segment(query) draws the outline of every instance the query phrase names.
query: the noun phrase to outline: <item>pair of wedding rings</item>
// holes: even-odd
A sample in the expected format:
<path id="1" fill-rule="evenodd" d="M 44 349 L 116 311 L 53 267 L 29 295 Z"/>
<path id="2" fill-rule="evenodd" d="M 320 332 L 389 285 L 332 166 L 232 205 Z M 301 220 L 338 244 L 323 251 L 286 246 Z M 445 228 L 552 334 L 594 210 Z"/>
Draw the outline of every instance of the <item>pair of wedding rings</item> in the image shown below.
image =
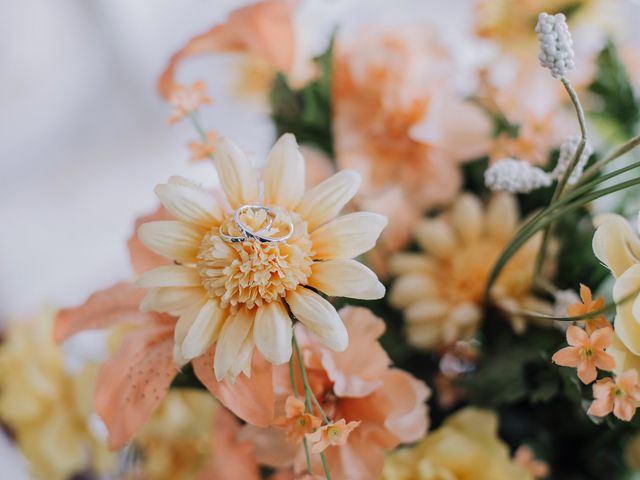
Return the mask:
<path id="1" fill-rule="evenodd" d="M 233 220 L 241 234 L 236 236 L 232 235 L 225 231 L 222 225 L 219 229 L 219 234 L 222 239 L 231 243 L 236 243 L 245 241 L 251 239 L 257 240 L 263 243 L 273 242 L 274 243 L 286 241 L 293 236 L 294 228 L 292 221 L 287 221 L 285 224 L 288 228 L 287 232 L 282 236 L 275 237 L 268 235 L 269 231 L 272 227 L 277 215 L 277 211 L 272 208 L 260 205 L 249 204 L 239 207 L 234 213 Z M 242 214 L 249 211 L 264 211 L 267 215 L 266 225 L 256 232 L 240 218 Z"/>

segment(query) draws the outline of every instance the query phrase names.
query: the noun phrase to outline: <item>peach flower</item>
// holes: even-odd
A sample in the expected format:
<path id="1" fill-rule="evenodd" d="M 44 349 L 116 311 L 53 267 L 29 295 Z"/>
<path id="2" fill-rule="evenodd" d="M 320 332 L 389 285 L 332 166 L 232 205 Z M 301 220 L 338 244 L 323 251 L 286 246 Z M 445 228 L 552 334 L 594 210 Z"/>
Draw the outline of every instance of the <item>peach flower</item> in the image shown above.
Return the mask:
<path id="1" fill-rule="evenodd" d="M 336 480 L 367 480 L 380 477 L 383 466 L 385 453 L 402 443 L 415 441 L 423 435 L 427 428 L 428 421 L 425 401 L 431 392 L 424 384 L 407 373 L 389 366 L 390 360 L 378 340 L 384 331 L 384 322 L 364 308 L 346 307 L 340 313 L 352 339 L 346 352 L 339 353 L 327 348 L 315 339 L 302 324 L 296 325 L 296 334 L 307 371 L 311 389 L 330 419 L 343 419 L 346 425 L 352 422 L 362 422 L 350 434 L 343 446 L 328 448 L 325 452 L 332 478 Z M 288 444 L 281 429 L 257 429 L 249 426 L 244 434 L 256 444 L 256 454 L 261 463 L 282 468 L 293 466 L 296 473 L 305 471 L 305 459 L 302 446 Z M 279 366 L 274 370 L 274 387 L 277 393 L 277 403 L 281 409 L 286 398 L 292 394 L 288 366 Z M 322 472 L 319 455 L 313 454 L 312 459 L 314 472 Z M 301 393 L 302 383 L 298 374 L 296 384 Z"/>
<path id="2" fill-rule="evenodd" d="M 570 346 L 560 350 L 553 355 L 552 360 L 559 365 L 569 367 L 577 367 L 578 377 L 584 384 L 588 384 L 594 381 L 597 377 L 597 368 L 606 371 L 612 371 L 615 367 L 615 359 L 604 351 L 611 345 L 613 334 L 613 328 L 607 327 L 596 330 L 590 335 L 579 327 L 573 325 L 568 327 L 566 334 L 567 342 Z"/>
<path id="3" fill-rule="evenodd" d="M 118 349 L 99 369 L 94 395 L 94 408 L 105 424 L 109 432 L 108 444 L 111 449 L 119 449 L 138 433 L 162 401 L 179 370 L 173 361 L 173 339 L 177 318 L 164 314 L 140 312 L 140 303 L 147 293 L 126 283 L 119 283 L 112 287 L 93 294 L 82 306 L 61 310 L 56 319 L 54 334 L 56 341 L 61 341 L 81 331 L 112 328 L 120 326 L 126 327 Z M 271 384 L 272 373 L 270 364 L 257 354 L 252 357 L 253 379 L 239 378 L 235 385 L 215 381 L 210 368 L 202 365 L 210 365 L 212 351 L 193 362 L 196 374 L 213 395 L 237 415 L 249 423 L 266 426 L 273 418 L 273 394 L 264 386 Z M 139 275 L 148 269 L 165 264 L 166 260 L 147 251 L 135 234 L 128 242 L 132 264 Z M 145 220 L 166 218 L 166 211 L 161 210 L 139 220 L 138 224 Z M 261 392 L 262 402 L 256 402 L 257 391 Z"/>
<path id="4" fill-rule="evenodd" d="M 532 449 L 525 445 L 521 445 L 516 451 L 513 458 L 514 462 L 522 466 L 533 478 L 538 479 L 546 478 L 549 475 L 550 471 L 549 465 L 544 461 L 536 459 L 535 455 Z"/>
<path id="5" fill-rule="evenodd" d="M 302 84 L 315 74 L 310 57 L 306 55 L 297 38 L 296 26 L 293 21 L 295 0 L 263 0 L 254 4 L 245 6 L 233 11 L 225 22 L 214 26 L 204 33 L 191 38 L 186 45 L 175 53 L 158 81 L 157 88 L 162 97 L 168 99 L 175 84 L 176 68 L 186 59 L 195 55 L 218 53 L 242 54 L 246 72 L 245 79 L 252 82 L 251 88 L 264 91 L 270 86 L 270 82 L 276 71 L 286 72 L 292 82 Z"/>
<path id="6" fill-rule="evenodd" d="M 174 124 L 183 119 L 191 113 L 197 110 L 200 106 L 213 103 L 211 99 L 206 93 L 205 89 L 206 87 L 203 81 L 199 80 L 194 83 L 191 87 L 187 87 L 177 84 L 172 87 L 169 100 L 174 109 L 169 118 L 169 123 Z"/>
<path id="7" fill-rule="evenodd" d="M 311 445 L 311 453 L 319 453 L 324 451 L 330 446 L 341 446 L 346 443 L 350 433 L 362 422 L 358 421 L 352 421 L 347 424 L 344 418 L 334 422 L 330 423 L 319 428 L 312 433 L 308 434 L 307 437 Z"/>
<path id="8" fill-rule="evenodd" d="M 630 421 L 635 414 L 636 409 L 640 400 L 640 385 L 638 385 L 638 374 L 636 370 L 629 370 L 616 378 L 615 381 L 608 377 L 600 380 L 594 384 L 593 389 L 594 400 L 587 413 L 590 415 L 601 417 L 605 416 L 612 412 L 619 419 L 625 421 Z"/>
<path id="9" fill-rule="evenodd" d="M 567 312 L 569 316 L 580 316 L 600 310 L 605 306 L 604 297 L 599 297 L 593 301 L 590 288 L 580 283 L 580 295 L 582 302 L 578 302 L 567 307 Z M 601 314 L 594 318 L 590 318 L 584 321 L 586 330 L 588 334 L 592 334 L 595 330 L 603 328 L 611 327 L 611 323 Z"/>
<path id="10" fill-rule="evenodd" d="M 392 306 L 404 312 L 409 344 L 426 349 L 441 349 L 457 341 L 472 338 L 482 317 L 482 303 L 486 282 L 496 260 L 512 237 L 519 225 L 519 214 L 515 196 L 502 193 L 492 196 L 486 207 L 476 195 L 461 194 L 451 209 L 436 217 L 421 219 L 415 226 L 414 235 L 419 245 L 425 251 L 396 253 L 390 260 L 390 271 L 397 277 L 390 291 L 389 300 Z M 544 306 L 531 294 L 534 265 L 540 238 L 535 236 L 507 264 L 492 291 L 494 303 L 510 314 L 525 309 L 540 311 Z"/>
<path id="11" fill-rule="evenodd" d="M 363 175 L 363 195 L 379 195 L 395 187 L 406 196 L 402 208 L 422 212 L 430 208 L 451 202 L 461 186 L 460 162 L 473 159 L 485 153 L 490 136 L 488 120 L 476 107 L 466 102 L 453 90 L 451 77 L 455 74 L 451 54 L 439 41 L 434 31 L 423 25 L 414 25 L 396 29 L 378 27 L 365 29 L 337 38 L 335 49 L 333 87 L 333 129 L 337 165 L 343 168 L 354 168 Z"/>
<path id="12" fill-rule="evenodd" d="M 298 444 L 304 439 L 305 435 L 311 433 L 322 424 L 321 419 L 309 413 L 305 413 L 305 405 L 303 401 L 293 396 L 289 396 L 286 401 L 285 406 L 285 416 L 275 419 L 273 423 L 274 426 L 287 430 L 287 442 L 294 444 Z"/>
<path id="13" fill-rule="evenodd" d="M 285 134 L 276 143 L 269 155 L 261 178 L 241 149 L 225 138 L 216 145 L 215 162 L 227 203 L 220 202 L 210 193 L 186 179 L 174 177 L 156 188 L 156 193 L 175 220 L 150 222 L 139 227 L 139 237 L 149 249 L 176 262 L 144 273 L 136 284 L 151 289 L 143 303 L 144 309 L 170 313 L 180 317 L 175 329 L 174 358 L 179 365 L 204 354 L 212 345 L 216 346 L 212 365 L 217 379 L 234 379 L 241 373 L 251 376 L 251 359 L 254 346 L 273 364 L 286 363 L 291 356 L 292 323 L 288 309 L 329 347 L 342 352 L 348 344 L 347 332 L 334 307 L 315 291 L 329 295 L 363 299 L 380 299 L 386 291 L 373 272 L 353 259 L 372 248 L 387 222 L 385 217 L 375 213 L 359 212 L 338 216 L 344 205 L 353 197 L 359 186 L 359 176 L 353 171 L 341 171 L 305 193 L 305 163 L 292 134 Z M 256 234 L 285 238 L 281 241 L 263 241 L 242 232 L 239 221 Z M 223 235 L 229 235 L 242 241 L 231 241 Z"/>

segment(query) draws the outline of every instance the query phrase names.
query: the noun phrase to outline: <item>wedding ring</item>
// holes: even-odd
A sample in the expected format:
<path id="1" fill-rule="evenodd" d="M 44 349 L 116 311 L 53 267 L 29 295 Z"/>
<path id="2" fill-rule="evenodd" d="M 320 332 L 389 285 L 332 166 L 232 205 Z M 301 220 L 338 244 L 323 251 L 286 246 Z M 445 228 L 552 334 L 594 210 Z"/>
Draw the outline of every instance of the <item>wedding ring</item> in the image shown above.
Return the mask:
<path id="1" fill-rule="evenodd" d="M 270 230 L 277 215 L 277 211 L 273 208 L 254 204 L 248 204 L 240 207 L 234 212 L 233 219 L 242 235 L 234 236 L 225 231 L 222 225 L 219 228 L 219 234 L 222 239 L 231 243 L 236 243 L 244 241 L 250 238 L 257 240 L 263 243 L 276 243 L 288 240 L 293 236 L 294 231 L 294 227 L 291 221 L 286 222 L 288 229 L 285 235 L 277 237 L 270 236 L 265 234 Z M 261 210 L 266 212 L 267 216 L 267 220 L 266 225 L 256 232 L 240 219 L 240 215 L 245 212 L 251 210 Z"/>

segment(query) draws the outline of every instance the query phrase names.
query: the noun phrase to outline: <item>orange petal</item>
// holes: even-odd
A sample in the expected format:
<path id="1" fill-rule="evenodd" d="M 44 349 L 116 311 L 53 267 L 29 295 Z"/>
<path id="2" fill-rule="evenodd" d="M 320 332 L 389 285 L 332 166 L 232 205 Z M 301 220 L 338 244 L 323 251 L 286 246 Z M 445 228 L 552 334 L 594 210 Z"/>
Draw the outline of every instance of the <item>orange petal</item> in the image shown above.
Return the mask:
<path id="1" fill-rule="evenodd" d="M 575 347 L 565 347 L 554 354 L 552 358 L 553 362 L 559 365 L 569 367 L 576 367 L 580 361 L 579 349 Z"/>
<path id="2" fill-rule="evenodd" d="M 236 415 L 247 422 L 264 428 L 272 422 L 274 415 L 274 395 L 272 377 L 272 365 L 256 352 L 253 357 L 251 379 L 243 375 L 238 376 L 233 385 L 227 380 L 218 382 L 215 377 L 213 369 L 214 347 L 206 353 L 192 361 L 195 374 L 213 395 Z"/>
<path id="3" fill-rule="evenodd" d="M 97 377 L 94 395 L 94 404 L 96 412 L 106 425 L 109 433 L 108 446 L 114 450 L 123 447 L 138 431 L 142 427 L 165 396 L 177 372 L 172 360 L 173 338 L 173 327 L 170 323 L 143 328 L 128 334 L 117 352 L 101 366 Z"/>
<path id="4" fill-rule="evenodd" d="M 614 402 L 614 406 L 613 411 L 614 415 L 621 420 L 626 421 L 630 421 L 635 414 L 636 408 L 635 404 L 632 400 L 628 399 L 619 399 Z"/>
<path id="5" fill-rule="evenodd" d="M 135 274 L 139 275 L 153 268 L 171 263 L 169 260 L 153 252 L 143 245 L 138 236 L 138 230 L 141 225 L 150 221 L 163 220 L 169 220 L 171 217 L 164 207 L 159 207 L 156 211 L 151 214 L 136 219 L 134 230 L 132 235 L 127 243 L 131 264 Z"/>
<path id="6" fill-rule="evenodd" d="M 54 335 L 55 340 L 59 342 L 79 332 L 87 330 L 105 329 L 120 324 L 142 324 L 156 320 L 159 315 L 150 313 L 144 313 L 139 310 L 139 305 L 146 292 L 145 290 L 136 288 L 130 284 L 122 282 L 117 284 L 110 288 L 99 291 L 90 296 L 84 304 L 78 307 L 63 309 L 59 312 L 55 320 Z"/>
<path id="7" fill-rule="evenodd" d="M 594 350 L 600 350 L 608 348 L 610 346 L 613 339 L 613 328 L 607 327 L 598 329 L 591 334 L 590 341 L 591 345 Z"/>
<path id="8" fill-rule="evenodd" d="M 566 334 L 567 342 L 570 345 L 575 347 L 578 346 L 582 346 L 589 338 L 588 334 L 581 328 L 574 325 L 568 327 Z"/>
<path id="9" fill-rule="evenodd" d="M 593 401 L 587 412 L 588 415 L 603 417 L 607 415 L 612 412 L 613 408 L 613 399 L 609 398 L 603 398 L 601 399 L 597 399 Z"/>
<path id="10" fill-rule="evenodd" d="M 287 417 L 290 418 L 296 417 L 304 414 L 305 410 L 305 406 L 303 402 L 299 399 L 292 396 L 288 396 L 285 405 L 285 412 Z"/>
<path id="11" fill-rule="evenodd" d="M 589 287 L 583 284 L 580 284 L 580 296 L 584 304 L 586 305 L 590 304 L 592 300 L 592 296 L 591 291 Z"/>
<path id="12" fill-rule="evenodd" d="M 586 385 L 591 383 L 596 380 L 597 376 L 597 370 L 592 361 L 581 361 L 577 367 L 577 374 L 579 379 Z"/>
<path id="13" fill-rule="evenodd" d="M 215 26 L 206 32 L 193 38 L 180 50 L 172 56 L 168 65 L 158 81 L 157 89 L 162 97 L 169 98 L 171 92 L 176 83 L 174 77 L 177 66 L 185 58 L 197 54 L 220 52 L 234 52 L 247 53 L 262 59 L 279 70 L 286 72 L 292 68 L 294 60 L 294 35 L 292 19 L 294 2 L 287 0 L 267 0 L 241 8 L 231 13 L 226 22 Z"/>

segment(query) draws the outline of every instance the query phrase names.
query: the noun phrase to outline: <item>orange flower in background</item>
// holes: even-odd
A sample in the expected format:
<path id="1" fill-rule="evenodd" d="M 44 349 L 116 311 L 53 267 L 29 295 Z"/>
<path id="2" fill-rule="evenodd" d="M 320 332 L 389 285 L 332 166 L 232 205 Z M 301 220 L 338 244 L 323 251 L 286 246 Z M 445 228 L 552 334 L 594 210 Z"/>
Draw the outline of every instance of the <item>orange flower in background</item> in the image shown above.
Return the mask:
<path id="1" fill-rule="evenodd" d="M 194 83 L 191 87 L 187 87 L 177 84 L 172 87 L 169 100 L 175 109 L 171 114 L 168 120 L 171 125 L 176 123 L 195 111 L 201 106 L 207 104 L 212 104 L 212 99 L 206 93 L 205 89 L 206 87 L 203 81 L 199 80 Z"/>
<path id="2" fill-rule="evenodd" d="M 515 451 L 513 459 L 515 463 L 523 467 L 534 479 L 541 479 L 545 478 L 549 475 L 550 471 L 549 465 L 544 461 L 536 459 L 534 452 L 528 445 L 522 445 Z"/>
<path id="3" fill-rule="evenodd" d="M 197 141 L 193 141 L 189 143 L 188 147 L 190 152 L 190 156 L 191 160 L 196 161 L 210 159 L 215 150 L 215 143 L 218 137 L 217 132 L 211 131 L 206 133 L 206 142 Z"/>
<path id="4" fill-rule="evenodd" d="M 407 198 L 404 208 L 423 210 L 451 202 L 460 187 L 461 179 L 459 163 L 485 154 L 490 136 L 490 125 L 484 115 L 472 105 L 463 101 L 452 88 L 452 78 L 455 74 L 451 54 L 439 42 L 435 33 L 423 25 L 413 25 L 400 29 L 371 28 L 338 37 L 335 48 L 333 87 L 333 127 L 337 164 L 343 168 L 354 168 L 363 175 L 363 195 L 378 195 L 393 187 L 399 188 Z"/>
<path id="5" fill-rule="evenodd" d="M 619 419 L 625 421 L 630 421 L 635 414 L 636 409 L 640 401 L 640 385 L 638 385 L 638 374 L 636 370 L 628 370 L 614 380 L 610 378 L 605 378 L 600 380 L 594 384 L 593 389 L 594 400 L 587 413 L 594 416 L 603 417 L 612 412 Z"/>
<path id="6" fill-rule="evenodd" d="M 174 358 L 180 365 L 202 355 L 215 345 L 215 354 L 211 365 L 218 380 L 235 378 L 242 373 L 251 377 L 251 360 L 254 346 L 273 364 L 286 363 L 291 356 L 292 321 L 288 309 L 329 347 L 341 351 L 348 346 L 348 334 L 334 307 L 316 291 L 332 296 L 366 299 L 380 299 L 386 290 L 371 270 L 353 259 L 372 248 L 388 220 L 379 214 L 360 212 L 337 216 L 357 190 L 361 179 L 354 171 L 341 171 L 310 190 L 305 191 L 305 163 L 293 135 L 285 134 L 274 145 L 261 176 L 238 146 L 223 137 L 216 146 L 215 163 L 226 198 L 222 203 L 212 194 L 186 179 L 175 177 L 156 188 L 157 195 L 175 220 L 150 222 L 139 227 L 139 237 L 149 249 L 176 262 L 145 272 L 136 284 L 150 289 L 142 308 L 179 316 L 175 331 Z"/>
<path id="7" fill-rule="evenodd" d="M 330 446 L 340 446 L 346 443 L 349 435 L 354 429 L 360 425 L 361 421 L 352 421 L 347 424 L 344 419 L 340 419 L 339 421 L 331 423 L 320 428 L 307 436 L 311 444 L 311 453 L 319 453 L 324 451 Z"/>
<path id="8" fill-rule="evenodd" d="M 348 307 L 339 311 L 351 338 L 349 346 L 345 352 L 336 352 L 323 346 L 301 323 L 296 326 L 296 337 L 300 346 L 311 389 L 329 418 L 344 420 L 346 426 L 353 422 L 360 422 L 357 429 L 351 431 L 340 448 L 328 448 L 325 452 L 332 478 L 336 480 L 367 480 L 380 477 L 386 453 L 402 443 L 414 442 L 425 434 L 428 424 L 427 408 L 424 402 L 431 393 L 425 384 L 404 371 L 390 367 L 390 359 L 378 341 L 385 329 L 384 322 L 364 308 Z M 247 426 L 243 436 L 253 441 L 256 446 L 256 454 L 260 462 L 278 468 L 293 467 L 296 474 L 306 470 L 303 446 L 288 443 L 283 430 L 278 428 L 262 429 Z M 286 400 L 292 392 L 288 366 L 279 366 L 274 369 L 274 388 L 277 392 L 276 410 L 282 411 Z M 312 459 L 314 471 L 322 471 L 319 455 L 313 454 Z M 296 375 L 296 384 L 301 393 L 302 382 L 300 376 Z M 326 428 L 319 437 L 329 433 Z M 345 432 L 339 428 L 336 434 Z"/>
<path id="9" fill-rule="evenodd" d="M 567 342 L 570 346 L 560 350 L 553 355 L 552 360 L 559 365 L 570 367 L 577 367 L 578 376 L 584 384 L 588 384 L 594 381 L 597 377 L 597 369 L 608 371 L 612 371 L 615 367 L 615 359 L 604 350 L 611 345 L 613 337 L 613 329 L 609 327 L 596 330 L 590 335 L 579 327 L 572 325 L 566 331 Z"/>
<path id="10" fill-rule="evenodd" d="M 569 316 L 580 316 L 600 310 L 604 307 L 605 303 L 603 296 L 593 300 L 590 288 L 580 283 L 580 295 L 582 302 L 578 302 L 567 307 L 567 312 Z M 588 334 L 592 333 L 596 330 L 602 328 L 611 327 L 611 325 L 604 316 L 600 314 L 596 317 L 585 320 L 585 327 Z"/>
<path id="11" fill-rule="evenodd" d="M 289 443 L 298 444 L 304 439 L 305 435 L 312 432 L 322 424 L 321 419 L 309 413 L 305 413 L 305 406 L 304 402 L 298 399 L 293 396 L 289 396 L 286 401 L 285 406 L 285 416 L 277 418 L 273 423 L 274 426 L 287 430 L 287 440 Z"/>

